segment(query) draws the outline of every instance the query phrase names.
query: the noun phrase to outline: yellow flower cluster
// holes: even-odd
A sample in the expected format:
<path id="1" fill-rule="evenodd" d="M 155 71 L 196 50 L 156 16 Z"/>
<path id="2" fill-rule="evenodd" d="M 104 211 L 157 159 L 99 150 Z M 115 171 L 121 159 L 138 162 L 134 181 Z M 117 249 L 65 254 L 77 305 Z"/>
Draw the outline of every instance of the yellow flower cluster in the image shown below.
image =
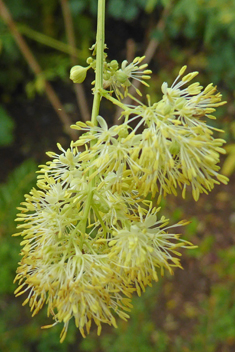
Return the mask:
<path id="1" fill-rule="evenodd" d="M 158 269 L 163 276 L 165 269 L 172 273 L 174 267 L 180 267 L 178 247 L 192 247 L 192 244 L 180 239 L 174 228 L 186 224 L 182 222 L 168 227 L 168 220 L 159 215 L 160 208 L 156 209 L 145 197 L 150 193 L 159 197 L 171 193 L 175 194 L 179 186 L 184 197 L 187 185 L 192 185 L 192 193 L 196 201 L 202 192 L 208 193 L 218 182 L 226 183 L 228 179 L 218 173 L 219 153 L 223 153 L 223 140 L 212 138 L 212 128 L 203 120 L 207 117 L 213 118 L 211 114 L 217 106 L 221 105 L 221 96 L 211 84 L 204 89 L 197 83 L 184 87 L 197 73 L 183 76 L 186 67 L 183 67 L 171 88 L 165 82 L 162 86 L 163 98 L 153 105 L 123 106 L 126 119 L 122 125 L 109 128 L 102 116 L 97 116 L 98 124 L 78 122 L 72 127 L 84 132 L 76 142 L 71 142 L 70 149 L 64 150 L 58 143 L 59 153 L 47 153 L 52 160 L 41 166 L 38 177 L 37 188 L 32 189 L 21 206 L 17 221 L 24 222 L 18 226 L 22 238 L 22 258 L 18 268 L 15 281 L 19 281 L 19 286 L 15 292 L 18 296 L 28 291 L 28 296 L 23 304 L 28 303 L 34 316 L 46 303 L 48 307 L 48 315 L 52 315 L 55 324 L 62 321 L 64 325 L 61 335 L 61 343 L 65 338 L 69 322 L 73 318 L 82 335 L 89 333 L 92 320 L 97 326 L 100 335 L 102 322 L 116 327 L 114 312 L 123 319 L 127 319 L 131 304 L 132 293 L 136 292 L 140 295 L 151 282 L 158 280 Z M 122 69 L 129 78 L 138 73 L 137 66 L 142 59 L 138 59 L 128 66 L 124 63 Z M 137 120 L 137 125 L 133 130 L 130 126 L 133 120 Z M 79 153 L 78 146 L 86 146 L 85 151 Z M 109 92 L 105 92 L 105 97 L 114 99 Z M 115 90 L 119 90 L 119 82 Z"/>
<path id="2" fill-rule="evenodd" d="M 175 250 L 181 246 L 191 246 L 184 241 L 179 240 L 177 234 L 167 233 L 167 221 L 164 217 L 157 221 L 157 213 L 159 209 L 151 209 L 151 202 L 144 201 L 139 198 L 136 192 L 127 190 L 120 193 L 112 191 L 112 173 L 106 176 L 96 175 L 94 187 L 90 190 L 86 163 L 80 160 L 82 154 L 72 145 L 66 152 L 59 144 L 62 154 L 47 153 L 54 159 L 46 165 L 42 166 L 38 178 L 37 189 L 33 188 L 20 207 L 21 212 L 17 220 L 25 222 L 18 226 L 24 239 L 21 244 L 23 257 L 17 270 L 16 280 L 20 285 L 15 292 L 18 295 L 28 292 L 28 296 L 23 304 L 29 303 L 34 316 L 46 302 L 48 306 L 48 314 L 52 315 L 55 322 L 64 322 L 64 327 L 61 334 L 61 342 L 65 338 L 69 321 L 73 316 L 76 324 L 83 336 L 89 332 L 92 319 L 97 324 L 99 334 L 101 330 L 101 323 L 107 323 L 116 327 L 116 323 L 113 312 L 117 313 L 123 320 L 128 318 L 127 312 L 131 307 L 130 300 L 132 292 L 137 290 L 140 295 L 140 287 L 144 290 L 146 285 L 157 279 L 156 268 L 166 269 L 172 272 L 171 266 L 180 266 L 179 260 L 175 256 L 180 254 Z M 89 223 L 84 227 L 86 205 L 92 195 L 87 219 Z"/>
<path id="3" fill-rule="evenodd" d="M 95 138 L 98 142 L 91 148 L 83 153 L 80 158 L 82 161 L 95 160 L 87 167 L 92 171 L 91 178 L 100 173 L 114 172 L 113 189 L 118 189 L 126 184 L 133 189 L 137 190 L 140 195 L 146 197 L 150 191 L 154 197 L 158 193 L 159 199 L 167 194 L 177 194 L 177 188 L 182 189 L 182 196 L 185 197 L 186 189 L 191 185 L 193 197 L 197 201 L 201 193 L 207 193 L 212 190 L 215 184 L 228 183 L 228 178 L 218 173 L 220 168 L 218 164 L 220 157 L 220 153 L 224 154 L 225 150 L 221 147 L 226 141 L 220 138 L 214 138 L 212 130 L 217 130 L 206 124 L 205 118 L 216 119 L 212 114 L 216 107 L 224 104 L 221 100 L 221 94 L 216 92 L 216 88 L 211 83 L 204 89 L 198 83 L 194 83 L 182 89 L 181 88 L 193 79 L 198 73 L 194 72 L 182 77 L 186 68 L 184 65 L 172 86 L 169 89 L 167 83 L 163 83 L 162 88 L 163 96 L 160 101 L 148 106 L 141 104 L 137 106 L 124 107 L 124 113 L 126 117 L 126 122 L 120 126 L 114 126 L 109 129 L 104 119 L 98 115 L 99 126 L 94 126 L 91 122 L 85 123 L 79 122 L 71 127 L 86 132 L 74 145 L 78 146 L 85 145 Z M 135 120 L 139 121 L 130 133 L 130 123 Z M 140 127 L 144 128 L 141 134 L 136 133 Z"/>

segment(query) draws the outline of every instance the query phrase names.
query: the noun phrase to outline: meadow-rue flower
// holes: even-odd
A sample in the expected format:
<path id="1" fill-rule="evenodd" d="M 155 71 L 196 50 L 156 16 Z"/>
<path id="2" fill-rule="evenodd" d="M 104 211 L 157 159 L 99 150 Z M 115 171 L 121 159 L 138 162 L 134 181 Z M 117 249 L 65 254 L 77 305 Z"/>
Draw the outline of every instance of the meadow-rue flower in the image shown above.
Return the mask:
<path id="1" fill-rule="evenodd" d="M 143 63 L 144 57 L 137 57 L 129 64 L 125 59 L 120 66 L 115 59 L 108 63 L 103 36 L 103 23 L 98 20 L 97 44 L 92 46 L 93 56 L 87 59 L 88 67 L 74 66 L 71 70 L 70 77 L 74 83 L 81 83 L 85 79 L 88 69 L 92 68 L 96 74 L 92 120 L 85 123 L 80 121 L 71 127 L 84 133 L 76 141 L 72 141 L 67 151 L 58 143 L 59 153 L 47 152 L 51 160 L 40 166 L 36 187 L 31 190 L 19 207 L 18 222 L 19 235 L 23 237 L 20 261 L 15 281 L 19 281 L 19 286 L 15 291 L 16 296 L 27 293 L 24 305 L 28 303 L 34 316 L 46 303 L 48 316 L 52 315 L 54 323 L 43 328 L 60 323 L 64 324 L 61 334 L 61 343 L 65 339 L 70 320 L 74 320 L 83 337 L 90 332 L 92 320 L 96 324 L 98 335 L 104 322 L 117 328 L 115 314 L 126 321 L 131 307 L 132 293 L 136 291 L 139 296 L 152 281 L 158 281 L 158 269 L 163 276 L 165 268 L 172 274 L 175 267 L 181 268 L 179 248 L 193 248 L 192 244 L 184 240 L 172 229 L 187 223 L 183 221 L 169 227 L 169 220 L 163 216 L 158 218 L 160 208 L 156 209 L 147 197 L 164 196 L 170 193 L 176 194 L 179 187 L 184 198 L 187 186 L 191 185 L 193 197 L 196 201 L 202 192 L 208 193 L 218 182 L 227 183 L 227 178 L 219 173 L 218 164 L 224 140 L 213 137 L 213 128 L 205 123 L 205 118 L 214 119 L 213 113 L 216 107 L 222 105 L 221 95 L 211 83 L 205 89 L 198 83 L 188 84 L 199 73 L 193 72 L 185 75 L 185 65 L 170 88 L 166 82 L 162 85 L 162 99 L 152 105 L 148 96 L 148 106 L 141 103 L 137 106 L 127 106 L 121 102 L 135 79 L 146 86 L 151 73 Z M 102 96 L 123 108 L 124 124 L 109 127 L 104 118 L 99 115 L 99 106 Z M 101 0 L 99 11 L 105 7 Z M 135 87 L 137 93 L 141 95 L 140 91 Z M 112 96 L 113 91 L 118 99 Z M 104 13 L 99 18 L 104 19 Z"/>
<path id="2" fill-rule="evenodd" d="M 126 313 L 131 307 L 129 299 L 135 289 L 140 295 L 140 286 L 144 291 L 146 284 L 151 284 L 151 280 L 157 280 L 156 267 L 165 268 L 171 271 L 171 267 L 175 265 L 180 266 L 179 261 L 170 255 L 178 245 L 172 244 L 169 240 L 178 236 L 166 234 L 165 230 L 159 230 L 168 222 L 163 218 L 157 222 L 156 215 L 157 211 L 151 211 L 145 216 L 145 211 L 141 204 L 148 207 L 152 204 L 138 197 L 138 193 L 130 189 L 115 191 L 113 187 L 112 172 L 108 172 L 106 177 L 96 176 L 94 180 L 94 187 L 88 215 L 88 224 L 83 228 L 84 213 L 89 195 L 89 184 L 84 176 L 79 183 L 75 170 L 79 170 L 81 164 L 79 159 L 80 155 L 73 145 L 66 151 L 59 144 L 62 154 L 48 153 L 54 160 L 41 167 L 38 184 L 39 190 L 33 188 L 20 207 L 21 212 L 17 220 L 24 223 L 17 226 L 22 232 L 18 234 L 25 238 L 22 242 L 22 259 L 17 270 L 17 275 L 15 281 L 19 281 L 19 288 L 14 292 L 18 295 L 28 292 L 28 296 L 23 304 L 29 303 L 33 315 L 37 314 L 46 302 L 49 313 L 56 322 L 48 327 L 60 322 L 65 323 L 61 335 L 61 342 L 65 338 L 69 322 L 73 318 L 82 335 L 89 332 L 92 319 L 97 324 L 99 334 L 101 330 L 101 323 L 107 323 L 116 327 L 113 311 L 123 319 L 129 318 Z"/>
<path id="3" fill-rule="evenodd" d="M 181 267 L 179 258 L 175 257 L 181 255 L 177 250 L 179 247 L 190 246 L 191 244 L 179 239 L 179 235 L 166 232 L 173 227 L 186 224 L 182 222 L 173 226 L 166 227 L 169 221 L 163 217 L 159 220 L 157 220 L 157 213 L 160 208 L 150 210 L 144 219 L 140 214 L 140 221 L 137 222 L 133 221 L 129 223 L 129 226 L 122 229 L 117 229 L 113 232 L 111 240 L 108 242 L 111 249 L 109 256 L 120 273 L 121 276 L 127 276 L 131 282 L 135 282 L 138 294 L 140 295 L 139 285 L 143 288 L 153 280 L 158 281 L 158 276 L 157 269 L 160 268 L 162 276 L 164 272 L 164 268 L 168 270 L 172 274 L 173 272 L 171 268 L 176 266 Z"/>
<path id="4" fill-rule="evenodd" d="M 146 86 L 150 86 L 144 81 L 150 79 L 152 71 L 148 69 L 146 69 L 148 65 L 147 63 L 140 65 L 143 60 L 144 60 L 145 56 L 141 57 L 136 57 L 129 65 L 127 60 L 123 60 L 120 69 L 115 60 L 114 60 L 109 63 L 105 62 L 104 65 L 104 88 L 110 87 L 115 93 L 118 99 L 122 99 L 127 95 L 129 87 L 133 86 L 138 94 L 141 96 L 142 95 L 139 89 L 136 88 L 134 84 L 131 80 L 135 80 Z"/>
<path id="5" fill-rule="evenodd" d="M 27 244 L 23 250 L 24 256 L 17 271 L 16 280 L 20 280 L 20 285 L 15 292 L 18 295 L 28 291 L 28 296 L 23 304 L 29 303 L 33 315 L 37 314 L 45 302 L 48 306 L 48 314 L 52 314 L 55 323 L 64 322 L 64 327 L 61 333 L 61 343 L 64 339 L 67 332 L 69 321 L 73 318 L 82 335 L 89 333 L 92 319 L 98 327 L 98 335 L 101 331 L 101 323 L 107 323 L 117 328 L 116 321 L 113 315 L 114 310 L 121 318 L 126 320 L 129 316 L 125 312 L 131 307 L 129 299 L 125 298 L 120 294 L 120 290 L 131 298 L 130 290 L 123 285 L 110 267 L 106 255 L 85 254 L 80 251 L 76 241 L 71 241 L 68 237 L 67 240 L 57 241 L 44 246 L 40 245 L 40 250 L 34 254 L 30 253 Z"/>
<path id="6" fill-rule="evenodd" d="M 129 210 L 127 205 L 128 197 L 123 198 L 118 194 L 113 196 L 107 181 L 103 183 L 104 190 L 99 192 L 95 190 L 91 204 L 93 211 L 88 214 L 88 226 L 83 230 L 84 211 L 89 191 L 89 184 L 83 178 L 83 183 L 77 181 L 76 168 L 80 166 L 76 159 L 76 150 L 71 148 L 66 151 L 61 148 L 63 152 L 62 154 L 48 153 L 54 160 L 41 169 L 38 183 L 40 190 L 33 188 L 20 207 L 21 213 L 16 221 L 25 222 L 17 226 L 21 231 L 18 235 L 23 236 L 22 247 L 22 259 L 19 265 L 15 281 L 19 280 L 20 287 L 14 292 L 18 295 L 28 292 L 28 297 L 23 304 L 29 303 L 33 316 L 42 308 L 45 302 L 48 306 L 48 314 L 52 314 L 55 323 L 64 322 L 64 328 L 61 335 L 61 342 L 65 338 L 70 319 L 74 317 L 76 325 L 85 337 L 84 327 L 89 334 L 92 319 L 98 327 L 98 334 L 101 330 L 101 323 L 107 323 L 116 327 L 113 311 L 125 320 L 129 317 L 124 311 L 130 309 L 130 301 L 123 296 L 131 297 L 133 289 L 110 265 L 106 246 L 93 244 L 93 238 L 98 230 L 98 236 L 105 232 L 109 232 L 114 223 L 118 221 L 126 222 L 128 213 L 133 207 L 134 199 Z M 58 172 L 54 171 L 58 166 Z M 72 173 L 64 177 L 66 173 Z"/>
<path id="7" fill-rule="evenodd" d="M 140 141 L 140 136 L 133 136 L 133 138 L 127 138 L 129 129 L 132 129 L 127 124 L 119 125 L 120 126 L 115 125 L 110 128 L 108 128 L 107 124 L 101 116 L 97 116 L 97 120 L 100 126 L 92 125 L 89 121 L 88 123 L 78 122 L 71 127 L 86 132 L 80 137 L 78 141 L 74 142 L 73 146 L 80 146 L 88 143 L 93 140 L 97 140 L 95 144 L 84 152 L 80 154 L 79 159 L 82 162 L 88 162 L 89 160 L 93 160 L 93 162 L 88 164 L 84 171 L 87 172 L 92 168 L 93 172 L 89 177 L 91 178 L 101 173 L 108 175 L 110 171 L 111 173 L 115 172 L 116 176 L 116 181 L 119 182 L 123 180 L 123 176 L 125 175 L 128 167 L 132 172 L 133 168 L 140 168 L 130 156 L 130 152 Z M 134 172 L 131 173 L 134 177 Z"/>
<path id="8" fill-rule="evenodd" d="M 40 183 L 45 178 L 52 177 L 55 181 L 60 180 L 62 185 L 68 184 L 76 178 L 78 180 L 82 178 L 81 172 L 82 168 L 81 164 L 79 161 L 79 157 L 80 153 L 76 147 L 74 147 L 74 143 L 71 141 L 71 146 L 66 150 L 63 149 L 61 145 L 58 142 L 57 145 L 58 149 L 63 152 L 59 154 L 54 152 L 47 152 L 46 154 L 54 160 L 46 162 L 46 165 L 41 165 L 38 173 L 41 174 L 37 177 Z"/>
<path id="9" fill-rule="evenodd" d="M 199 84 L 194 84 L 181 90 L 180 88 L 196 76 L 196 72 L 184 76 L 181 81 L 176 83 L 184 72 L 185 67 L 180 70 L 179 75 L 170 89 L 166 83 L 161 87 L 164 94 L 162 100 L 152 105 L 146 106 L 142 104 L 136 107 L 131 107 L 128 113 L 131 117 L 129 123 L 137 119 L 140 119 L 132 133 L 136 132 L 141 125 L 143 129 L 139 145 L 139 149 L 135 149 L 130 150 L 130 156 L 138 167 L 136 167 L 136 175 L 138 180 L 138 189 L 146 196 L 150 191 L 154 195 L 157 193 L 165 195 L 171 193 L 175 194 L 178 186 L 183 190 L 182 195 L 185 196 L 186 186 L 191 184 L 194 198 L 198 200 L 200 193 L 211 191 L 215 184 L 222 182 L 226 184 L 228 180 L 226 177 L 218 173 L 219 169 L 218 165 L 220 152 L 224 155 L 225 151 L 222 147 L 225 141 L 219 138 L 213 138 L 212 133 L 213 128 L 205 123 L 202 118 L 214 118 L 211 114 L 216 107 L 224 104 L 221 100 L 221 94 L 216 92 L 216 88 L 209 84 L 204 90 Z"/>
<path id="10" fill-rule="evenodd" d="M 157 124 L 153 122 L 150 127 L 145 129 L 142 134 L 142 140 L 140 144 L 140 157 L 134 161 L 143 168 L 149 170 L 147 173 L 139 172 L 139 177 L 140 187 L 146 195 L 150 191 L 154 193 L 176 193 L 177 185 L 184 188 L 183 197 L 187 185 L 191 184 L 193 188 L 193 195 L 196 201 L 200 193 L 209 191 L 213 188 L 214 184 L 220 182 L 227 183 L 227 178 L 218 173 L 220 167 L 216 164 L 219 162 L 219 153 L 225 153 L 221 147 L 225 141 L 221 139 L 214 139 L 206 125 L 201 125 L 197 127 L 191 127 L 171 124 L 170 121 L 164 121 L 158 120 Z M 156 113 L 156 119 L 158 118 Z"/>
<path id="11" fill-rule="evenodd" d="M 96 245 L 93 239 L 95 235 L 109 238 L 111 228 L 118 222 L 127 223 L 137 201 L 128 194 L 116 194 L 111 191 L 111 180 L 98 177 L 95 181 L 101 183 L 95 185 L 91 202 L 91 209 L 88 214 L 88 224 L 84 227 L 84 214 L 89 195 L 89 184 L 84 176 L 80 181 L 77 172 L 81 172 L 81 164 L 77 158 L 79 154 L 73 146 L 65 151 L 59 144 L 62 154 L 48 153 L 53 160 L 42 166 L 38 178 L 38 185 L 39 189 L 33 188 L 19 208 L 20 212 L 17 221 L 22 222 L 18 227 L 21 232 L 17 234 L 25 238 L 22 242 L 22 259 L 17 270 L 17 275 L 15 281 L 19 281 L 19 288 L 14 292 L 18 295 L 28 292 L 28 297 L 23 304 L 29 303 L 33 315 L 37 314 L 46 302 L 48 309 L 48 314 L 52 315 L 55 323 L 64 322 L 64 327 L 61 334 L 61 342 L 65 338 L 69 321 L 74 317 L 76 325 L 85 337 L 84 327 L 89 334 L 92 319 L 98 327 L 98 334 L 101 330 L 101 323 L 107 323 L 116 327 L 113 311 L 123 319 L 129 318 L 125 311 L 131 309 L 130 301 L 124 296 L 130 297 L 134 290 L 125 278 L 121 277 L 111 266 L 107 251 L 107 245 Z"/>

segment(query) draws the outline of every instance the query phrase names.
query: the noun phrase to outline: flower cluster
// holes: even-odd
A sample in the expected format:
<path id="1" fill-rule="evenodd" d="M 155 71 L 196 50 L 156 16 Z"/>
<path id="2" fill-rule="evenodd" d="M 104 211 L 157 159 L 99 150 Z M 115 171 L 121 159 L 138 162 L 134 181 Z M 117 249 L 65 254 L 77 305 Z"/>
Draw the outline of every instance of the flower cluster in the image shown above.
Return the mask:
<path id="1" fill-rule="evenodd" d="M 123 61 L 120 68 L 116 60 L 114 60 L 109 63 L 105 62 L 104 69 L 104 88 L 110 87 L 115 93 L 118 99 L 122 99 L 127 96 L 129 87 L 133 86 L 138 94 L 141 96 L 142 95 L 139 89 L 138 89 L 132 84 L 131 80 L 135 80 L 138 81 L 146 86 L 150 86 L 144 81 L 151 78 L 150 73 L 151 75 L 152 71 L 148 69 L 146 69 L 148 65 L 146 63 L 139 66 L 139 64 L 143 61 L 145 57 L 136 57 L 129 65 L 127 59 Z"/>
<path id="2" fill-rule="evenodd" d="M 216 119 L 212 114 L 216 107 L 224 104 L 221 100 L 221 95 L 211 83 L 205 89 L 197 83 L 187 85 L 199 72 L 194 72 L 183 76 L 186 66 L 180 70 L 178 77 L 169 89 L 167 83 L 163 83 L 162 88 L 163 97 L 160 101 L 151 105 L 149 100 L 149 106 L 141 104 L 137 106 L 123 106 L 126 119 L 123 125 L 108 127 L 104 119 L 98 115 L 99 127 L 91 123 L 78 122 L 72 128 L 83 130 L 84 134 L 74 145 L 79 146 L 88 144 L 92 140 L 96 139 L 97 143 L 92 147 L 81 154 L 80 159 L 84 161 L 95 159 L 88 167 L 92 171 L 90 178 L 102 172 L 107 173 L 112 172 L 115 176 L 113 180 L 113 190 L 117 185 L 126 184 L 141 195 L 145 197 L 151 192 L 154 197 L 157 193 L 159 197 L 172 193 L 176 195 L 179 187 L 182 191 L 182 196 L 185 197 L 186 190 L 191 188 L 194 199 L 198 200 L 200 193 L 207 193 L 212 190 L 215 184 L 228 183 L 228 178 L 218 173 L 220 168 L 218 164 L 221 152 L 224 155 L 225 151 L 222 147 L 226 140 L 212 137 L 214 128 L 206 124 L 205 118 Z M 136 127 L 131 131 L 130 123 L 137 119 Z M 142 133 L 138 133 L 139 128 L 142 128 Z"/>
<path id="3" fill-rule="evenodd" d="M 152 71 L 145 68 L 149 65 L 140 63 L 145 59 L 145 56 L 141 57 L 136 57 L 129 65 L 127 60 L 123 61 L 120 68 L 118 63 L 115 59 L 110 62 L 106 61 L 107 56 L 105 53 L 104 57 L 103 70 L 103 85 L 105 89 L 108 88 L 115 92 L 116 97 L 120 100 L 127 96 L 129 87 L 133 86 L 138 94 L 141 96 L 142 95 L 139 89 L 138 89 L 133 85 L 132 80 L 138 81 L 145 86 L 150 86 L 144 81 L 150 79 Z M 75 83 L 82 83 L 86 77 L 87 71 L 91 68 L 96 72 L 96 61 L 92 56 L 87 59 L 88 66 L 84 67 L 77 65 L 72 68 L 70 72 L 70 79 Z"/>
<path id="4" fill-rule="evenodd" d="M 140 294 L 153 281 L 158 281 L 158 270 L 162 276 L 166 269 L 172 274 L 174 267 L 181 267 L 179 247 L 192 248 L 192 244 L 181 239 L 179 234 L 174 232 L 175 227 L 185 225 L 183 221 L 170 227 L 165 216 L 159 216 L 160 208 L 155 208 L 151 201 L 146 200 L 148 195 L 161 197 L 171 193 L 175 194 L 180 187 L 184 198 L 187 187 L 191 185 L 193 197 L 197 200 L 202 192 L 208 193 L 218 182 L 227 183 L 227 178 L 219 174 L 219 155 L 225 151 L 222 147 L 225 140 L 213 137 L 213 128 L 205 123 L 205 118 L 213 119 L 212 114 L 216 107 L 222 105 L 221 96 L 211 84 L 204 89 L 199 83 L 187 84 L 196 76 L 196 72 L 184 76 L 186 66 L 181 69 L 177 78 L 170 88 L 165 82 L 162 87 L 163 98 L 157 103 L 145 105 L 141 103 L 137 106 L 126 106 L 118 100 L 123 97 L 120 88 L 127 92 L 130 85 L 129 78 L 147 79 L 150 71 L 145 70 L 146 65 L 138 66 L 143 58 L 136 58 L 129 66 L 125 60 L 119 69 L 115 60 L 104 64 L 105 85 L 115 91 L 118 99 L 113 98 L 110 91 L 102 90 L 100 94 L 122 107 L 125 121 L 122 125 L 116 125 L 109 128 L 106 122 L 101 116 L 97 116 L 97 124 L 91 121 L 84 123 L 79 121 L 72 127 L 83 132 L 79 139 L 71 144 L 70 149 L 64 150 L 58 143 L 59 153 L 47 153 L 52 160 L 40 167 L 37 185 L 26 197 L 21 206 L 17 221 L 24 222 L 18 226 L 22 238 L 22 257 L 15 280 L 20 282 L 15 294 L 19 295 L 29 292 L 24 304 L 28 303 L 34 316 L 46 304 L 55 322 L 51 326 L 60 322 L 65 323 L 61 335 L 61 342 L 65 338 L 69 322 L 73 318 L 82 335 L 89 333 L 92 320 L 97 326 L 100 335 L 102 322 L 116 327 L 115 313 L 125 321 L 131 308 L 131 299 L 133 292 Z M 78 82 L 86 71 L 79 69 Z M 93 60 L 88 60 L 89 64 L 95 68 Z M 135 119 L 136 128 L 130 127 Z M 81 146 L 85 147 L 83 151 L 78 150 Z"/>
<path id="5" fill-rule="evenodd" d="M 132 293 L 137 290 L 140 295 L 140 287 L 144 290 L 146 285 L 158 279 L 156 269 L 158 267 L 172 271 L 171 267 L 180 265 L 175 248 L 189 246 L 190 244 L 179 239 L 177 234 L 166 232 L 170 227 L 166 227 L 168 221 L 163 217 L 157 221 L 157 209 L 151 208 L 150 202 L 143 201 L 136 192 L 130 191 L 112 192 L 112 186 L 114 173 L 96 175 L 91 189 L 88 174 L 88 163 L 81 161 L 81 154 L 73 144 L 66 152 L 59 144 L 62 154 L 48 153 L 53 160 L 41 167 L 38 178 L 37 189 L 33 188 L 22 204 L 17 221 L 25 221 L 18 226 L 24 239 L 21 244 L 23 257 L 17 270 L 16 280 L 20 285 L 15 292 L 18 295 L 28 292 L 28 296 L 23 304 L 29 303 L 34 316 L 46 302 L 48 306 L 48 314 L 52 315 L 55 322 L 47 328 L 59 322 L 65 323 L 61 335 L 61 342 L 65 338 L 70 318 L 74 317 L 76 326 L 80 329 L 82 336 L 89 332 L 92 320 L 97 324 L 99 334 L 101 330 L 101 323 L 107 323 L 116 327 L 114 312 L 124 319 L 128 318 L 127 312 L 131 307 L 130 299 Z M 145 208 L 149 209 L 147 215 Z"/>

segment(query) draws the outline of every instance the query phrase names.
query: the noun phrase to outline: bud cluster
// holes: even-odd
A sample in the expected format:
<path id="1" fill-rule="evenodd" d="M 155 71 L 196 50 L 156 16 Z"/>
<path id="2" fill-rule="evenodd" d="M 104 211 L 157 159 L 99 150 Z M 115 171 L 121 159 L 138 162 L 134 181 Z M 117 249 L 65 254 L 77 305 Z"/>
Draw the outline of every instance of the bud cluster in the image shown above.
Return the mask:
<path id="1" fill-rule="evenodd" d="M 138 94 L 141 96 L 142 95 L 139 89 L 135 88 L 132 82 L 132 80 L 138 81 L 144 85 L 148 87 L 149 85 L 144 81 L 150 79 L 152 71 L 148 69 L 146 69 L 148 65 L 146 64 L 141 64 L 145 57 L 136 57 L 129 65 L 127 60 L 123 61 L 120 67 L 117 61 L 113 60 L 109 62 L 106 61 L 107 56 L 108 55 L 104 54 L 103 67 L 103 86 L 105 89 L 109 88 L 115 92 L 116 97 L 120 100 L 127 96 L 129 87 L 133 86 Z M 96 59 L 90 56 L 87 60 L 87 64 L 90 66 L 85 67 L 78 65 L 71 68 L 70 75 L 70 79 L 75 83 L 81 83 L 85 80 L 88 69 L 92 68 L 96 72 Z"/>

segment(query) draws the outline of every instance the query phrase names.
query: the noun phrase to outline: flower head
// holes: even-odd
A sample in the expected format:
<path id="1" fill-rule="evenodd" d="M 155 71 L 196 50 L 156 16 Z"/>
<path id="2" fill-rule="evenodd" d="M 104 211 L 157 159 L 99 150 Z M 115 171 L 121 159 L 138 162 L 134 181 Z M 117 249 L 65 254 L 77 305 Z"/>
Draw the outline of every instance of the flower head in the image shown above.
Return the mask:
<path id="1" fill-rule="evenodd" d="M 146 63 L 139 66 L 139 64 L 143 61 L 145 57 L 142 57 L 136 57 L 129 65 L 127 60 L 123 61 L 119 70 L 118 67 L 112 60 L 110 64 L 105 63 L 104 70 L 104 88 L 110 87 L 115 93 L 118 99 L 122 99 L 127 95 L 129 87 L 133 86 L 138 94 L 141 96 L 141 93 L 130 80 L 136 80 L 146 86 L 150 86 L 144 81 L 151 78 L 152 70 L 146 69 L 148 65 Z"/>
<path id="2" fill-rule="evenodd" d="M 20 280 L 20 285 L 15 292 L 18 295 L 28 291 L 28 296 L 24 303 L 29 303 L 33 315 L 37 314 L 44 304 L 47 303 L 48 309 L 48 314 L 52 314 L 55 323 L 44 328 L 52 326 L 60 322 L 64 322 L 64 327 L 61 333 L 61 343 L 64 339 L 67 332 L 69 322 L 73 317 L 76 325 L 84 337 L 90 330 L 92 319 L 98 327 L 98 335 L 101 331 L 101 323 L 107 323 L 117 327 L 115 318 L 113 314 L 114 311 L 122 318 L 126 320 L 129 316 L 125 313 L 131 306 L 129 300 L 121 296 L 123 292 L 130 296 L 130 292 L 123 285 L 115 274 L 111 269 L 107 261 L 107 256 L 103 255 L 89 254 L 83 254 L 75 242 L 72 243 L 68 240 L 51 244 L 43 247 L 33 255 L 27 246 L 23 251 L 25 254 L 17 271 L 16 280 Z"/>
<path id="3" fill-rule="evenodd" d="M 193 84 L 181 90 L 182 85 L 183 86 L 196 76 L 197 72 L 184 76 L 178 84 L 177 81 L 184 72 L 185 66 L 180 72 L 178 77 L 170 89 L 166 83 L 162 85 L 163 96 L 162 100 L 152 105 L 146 106 L 142 105 L 133 108 L 132 112 L 135 116 L 130 119 L 130 122 L 137 118 L 141 119 L 135 128 L 134 133 L 142 124 L 143 130 L 139 147 L 139 151 L 131 151 L 133 159 L 138 166 L 137 177 L 139 180 L 139 188 L 146 196 L 150 191 L 154 194 L 159 193 L 165 195 L 169 193 L 175 194 L 178 186 L 182 189 L 182 195 L 185 196 L 186 186 L 191 184 L 194 198 L 198 200 L 200 193 L 211 191 L 215 184 L 222 182 L 226 184 L 229 180 L 224 176 L 219 174 L 219 167 L 218 165 L 220 153 L 224 154 L 225 150 L 221 146 L 226 142 L 222 139 L 212 137 L 214 127 L 207 125 L 203 118 L 214 118 L 211 114 L 216 107 L 224 104 L 221 100 L 221 96 L 211 84 L 204 89 L 198 84 Z"/>
<path id="4" fill-rule="evenodd" d="M 109 256 L 113 262 L 122 277 L 127 276 L 128 279 L 136 285 L 138 294 L 140 294 L 139 285 L 143 288 L 153 280 L 158 281 L 158 276 L 157 269 L 160 268 L 162 276 L 165 268 L 172 274 L 173 272 L 171 268 L 176 266 L 181 267 L 179 259 L 175 256 L 180 256 L 180 253 L 176 250 L 180 247 L 192 245 L 179 239 L 179 235 L 177 234 L 168 233 L 167 231 L 173 227 L 186 224 L 182 222 L 173 226 L 166 227 L 169 221 L 163 217 L 159 220 L 157 220 L 157 213 L 160 208 L 150 210 L 144 219 L 140 213 L 140 222 L 132 221 L 129 226 L 122 229 L 114 231 L 112 237 L 109 242 L 111 249 Z"/>

